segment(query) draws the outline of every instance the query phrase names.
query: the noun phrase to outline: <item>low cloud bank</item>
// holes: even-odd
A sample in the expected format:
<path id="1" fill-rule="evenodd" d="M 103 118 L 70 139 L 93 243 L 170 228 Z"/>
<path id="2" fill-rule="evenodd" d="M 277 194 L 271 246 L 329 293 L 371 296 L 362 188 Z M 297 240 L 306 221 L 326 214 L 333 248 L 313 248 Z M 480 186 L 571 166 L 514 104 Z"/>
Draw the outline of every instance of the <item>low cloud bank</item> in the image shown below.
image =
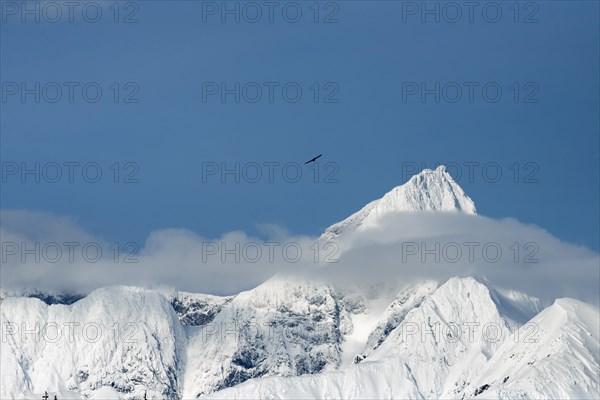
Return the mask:
<path id="1" fill-rule="evenodd" d="M 401 282 L 428 279 L 444 280 L 452 276 L 475 276 L 485 278 L 495 286 L 522 291 L 548 301 L 561 297 L 572 297 L 599 304 L 600 254 L 586 248 L 561 241 L 539 227 L 523 224 L 513 219 L 496 220 L 484 217 L 442 212 L 403 213 L 387 216 L 377 227 L 355 231 L 329 241 L 315 237 L 291 235 L 277 226 L 263 226 L 265 237 L 254 237 L 241 232 L 230 232 L 218 238 L 207 238 L 185 229 L 167 229 L 152 232 L 144 243 L 110 243 L 84 231 L 71 219 L 50 214 L 18 210 L 2 210 L 0 227 L 1 257 L 0 281 L 3 288 L 21 287 L 66 290 L 85 292 L 107 285 L 168 286 L 187 291 L 216 294 L 231 294 L 254 287 L 277 273 L 298 273 L 328 280 L 340 285 L 358 285 Z"/>

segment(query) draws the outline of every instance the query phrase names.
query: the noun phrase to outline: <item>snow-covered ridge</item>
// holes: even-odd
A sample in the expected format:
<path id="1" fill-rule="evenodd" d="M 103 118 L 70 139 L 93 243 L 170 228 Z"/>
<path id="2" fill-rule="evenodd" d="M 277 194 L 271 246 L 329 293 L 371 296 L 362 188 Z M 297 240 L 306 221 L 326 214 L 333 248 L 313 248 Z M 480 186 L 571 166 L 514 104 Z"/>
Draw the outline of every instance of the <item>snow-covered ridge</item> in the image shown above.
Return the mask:
<path id="1" fill-rule="evenodd" d="M 270 399 L 327 398 L 361 399 L 366 398 L 401 398 L 424 399 L 440 398 L 565 399 L 594 399 L 599 397 L 598 378 L 599 353 L 598 340 L 600 333 L 598 309 L 573 299 L 561 299 L 520 327 L 514 324 L 513 316 L 500 313 L 498 292 L 481 282 L 471 278 L 452 278 L 426 297 L 422 302 L 406 312 L 402 320 L 377 349 L 358 364 L 335 371 L 297 377 L 268 377 L 251 380 L 205 397 L 223 399 L 266 398 Z M 536 300 L 523 296 L 512 296 L 515 303 L 505 309 L 519 310 L 522 316 Z M 449 328 L 471 327 L 474 331 L 458 335 Z M 501 302 L 511 302 L 511 296 L 502 296 Z"/>
<path id="2" fill-rule="evenodd" d="M 401 290 L 387 308 L 384 313 L 379 322 L 370 334 L 363 352 L 359 358 L 365 358 L 382 344 L 388 336 L 404 319 L 409 311 L 419 306 L 431 293 L 438 288 L 439 282 L 428 281 L 417 285 L 411 285 Z"/>
<path id="3" fill-rule="evenodd" d="M 376 225 L 378 220 L 387 214 L 395 212 L 432 211 L 459 211 L 468 214 L 476 214 L 476 208 L 471 198 L 467 196 L 446 170 L 445 166 L 439 166 L 434 170 L 426 169 L 414 176 L 406 183 L 391 190 L 381 198 L 373 201 L 346 219 L 327 228 L 322 236 L 327 239 L 332 239 L 343 233 Z"/>
<path id="4" fill-rule="evenodd" d="M 218 296 L 205 294 L 191 293 L 180 291 L 168 291 L 167 293 L 163 293 L 168 299 L 171 305 L 181 321 L 182 325 L 189 326 L 199 326 L 210 322 L 223 306 L 229 302 L 235 296 Z M 12 297 L 35 298 L 40 300 L 49 305 L 70 305 L 86 297 L 84 294 L 63 292 L 54 290 L 27 289 L 23 288 L 15 289 L 8 289 L 0 288 L 0 301 Z"/>
<path id="5" fill-rule="evenodd" d="M 86 296 L 78 293 L 69 293 L 53 290 L 30 289 L 22 288 L 8 289 L 0 288 L 0 301 L 7 297 L 21 297 L 36 298 L 49 305 L 56 304 L 65 304 L 67 305 L 72 304 Z"/>
<path id="6" fill-rule="evenodd" d="M 478 398 L 492 398 L 507 399 L 522 398 L 575 399 L 600 398 L 600 369 L 599 365 L 600 349 L 599 337 L 600 332 L 599 309 L 574 299 L 562 298 L 556 300 L 554 304 L 541 312 L 520 329 L 512 334 L 503 344 L 467 388 L 467 392 L 478 393 Z"/>
<path id="7" fill-rule="evenodd" d="M 356 364 L 342 365 L 346 340 L 353 334 L 362 316 L 372 312 L 371 304 L 378 299 L 378 293 L 342 290 L 325 283 L 296 278 L 276 277 L 221 304 L 222 299 L 189 294 L 183 298 L 216 300 L 220 308 L 209 323 L 185 328 L 171 306 L 171 300 L 162 293 L 139 288 L 121 287 L 100 289 L 71 305 L 47 305 L 38 299 L 13 297 L 5 298 L 0 305 L 2 327 L 12 324 L 15 332 L 4 331 L 0 359 L 2 374 L 0 398 L 35 398 L 34 394 L 76 392 L 84 396 L 97 396 L 108 388 L 124 399 L 141 399 L 146 392 L 149 399 L 210 397 L 223 398 L 380 398 L 384 397 L 435 398 L 489 397 L 508 398 L 595 398 L 599 393 L 596 376 L 598 369 L 598 309 L 574 300 L 562 299 L 539 314 L 539 301 L 522 293 L 495 290 L 488 283 L 471 278 L 452 278 L 443 283 L 425 282 L 408 285 L 397 292 L 364 342 Z M 105 333 L 97 340 L 88 340 L 77 330 L 73 342 L 65 334 L 57 341 L 22 339 L 19 329 L 24 322 L 30 329 L 35 323 L 64 325 L 75 322 L 80 327 L 96 323 Z M 537 326 L 538 342 L 523 342 L 531 334 L 520 321 Z M 486 340 L 484 328 L 490 323 L 502 340 Z M 471 338 L 465 330 L 458 336 L 449 327 L 464 328 L 477 324 Z M 114 337 L 114 326 L 119 327 L 120 337 Z"/>
<path id="8" fill-rule="evenodd" d="M 600 356 L 600 309 L 572 299 L 560 299 L 543 311 L 538 299 L 519 292 L 494 288 L 487 280 L 456 276 L 443 282 L 431 281 L 343 288 L 324 281 L 288 276 L 277 276 L 254 288 L 230 297 L 126 287 L 101 288 L 80 299 L 47 290 L 14 291 L 0 289 L 0 372 L 0 398 L 22 399 L 40 398 L 44 391 L 69 399 L 188 399 L 200 397 L 253 399 L 258 398 L 500 398 L 537 399 L 600 398 L 598 383 Z M 474 204 L 441 166 L 434 171 L 426 170 L 330 229 L 323 236 L 330 237 L 376 225 L 383 216 L 396 212 L 437 211 L 476 213 Z M 51 330 L 44 333 L 43 327 L 61 327 L 59 337 Z M 74 326 L 74 337 L 68 332 Z"/>
<path id="9" fill-rule="evenodd" d="M 38 398 L 43 391 L 55 392 L 74 391 L 88 397 L 104 387 L 112 388 L 127 398 L 142 398 L 146 392 L 154 398 L 178 399 L 180 391 L 180 379 L 184 366 L 184 357 L 187 340 L 177 316 L 166 298 L 162 295 L 153 291 L 131 287 L 110 287 L 96 290 L 86 297 L 70 305 L 48 305 L 35 298 L 6 297 L 0 305 L 0 321 L 3 331 L 3 339 L 0 343 L 0 367 L 2 374 L 0 385 L 0 398 Z"/>
<path id="10" fill-rule="evenodd" d="M 190 333 L 187 357 L 188 361 L 183 397 L 193 398 L 241 383 L 247 380 L 269 375 L 282 376 L 294 376 L 338 369 L 341 361 L 341 346 L 344 336 L 353 329 L 350 315 L 363 309 L 361 302 L 354 299 L 346 300 L 339 291 L 327 284 L 299 279 L 291 280 L 275 277 L 252 290 L 240 293 L 219 312 L 211 323 Z"/>

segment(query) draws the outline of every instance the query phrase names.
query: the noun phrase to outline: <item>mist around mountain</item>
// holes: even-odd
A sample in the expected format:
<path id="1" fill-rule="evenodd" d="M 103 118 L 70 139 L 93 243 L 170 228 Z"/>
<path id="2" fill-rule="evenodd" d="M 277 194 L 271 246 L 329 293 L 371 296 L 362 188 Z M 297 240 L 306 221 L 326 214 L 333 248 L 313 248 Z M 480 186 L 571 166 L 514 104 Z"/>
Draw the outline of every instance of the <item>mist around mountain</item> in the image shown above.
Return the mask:
<path id="1" fill-rule="evenodd" d="M 511 220 L 493 220 L 477 214 L 474 204 L 442 166 L 434 170 L 426 170 L 328 229 L 318 238 L 272 233 L 281 243 L 294 243 L 306 250 L 317 244 L 320 254 L 308 251 L 294 263 L 281 254 L 256 262 L 224 260 L 217 252 L 208 259 L 202 239 L 187 232 L 169 230 L 152 234 L 134 267 L 102 261 L 93 268 L 107 267 L 96 284 L 106 282 L 108 286 L 79 285 L 80 291 L 60 291 L 52 284 L 62 279 L 76 287 L 93 267 L 83 264 L 45 266 L 5 264 L 2 271 L 10 278 L 0 291 L 0 321 L 2 328 L 0 397 L 16 399 L 40 398 L 44 392 L 63 398 L 181 399 L 204 398 L 424 398 L 575 399 L 600 397 L 600 321 L 598 305 L 598 253 L 560 241 L 542 229 Z M 222 243 L 243 245 L 256 240 L 241 233 L 233 233 L 220 238 Z M 216 289 L 210 295 L 191 290 L 194 286 Z M 2 233 L 16 238 L 15 227 L 2 227 Z M 30 272 L 35 289 L 24 289 Z M 145 272 L 140 276 L 122 270 L 127 269 Z"/>

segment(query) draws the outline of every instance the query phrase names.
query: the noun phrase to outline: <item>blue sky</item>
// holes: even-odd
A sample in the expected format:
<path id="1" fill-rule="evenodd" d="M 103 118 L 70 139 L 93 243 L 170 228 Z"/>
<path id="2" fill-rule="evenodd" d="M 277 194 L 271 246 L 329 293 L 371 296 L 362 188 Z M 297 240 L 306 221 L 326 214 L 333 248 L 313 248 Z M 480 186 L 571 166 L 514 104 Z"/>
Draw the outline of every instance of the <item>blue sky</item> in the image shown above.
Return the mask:
<path id="1" fill-rule="evenodd" d="M 117 24 L 111 2 L 103 4 L 102 18 L 92 24 L 76 8 L 73 23 L 64 15 L 52 24 L 53 10 L 40 11 L 40 22 L 2 4 L 0 64 L 2 87 L 1 116 L 2 208 L 35 210 L 73 216 L 84 229 L 114 241 L 143 241 L 153 229 L 183 227 L 210 237 L 234 230 L 256 232 L 258 224 L 277 223 L 298 234 L 316 234 L 407 179 L 406 170 L 416 165 L 434 167 L 436 162 L 461 166 L 459 183 L 474 201 L 480 214 L 496 218 L 510 217 L 545 228 L 558 238 L 599 250 L 599 48 L 598 3 L 591 1 L 517 3 L 518 16 L 513 2 L 496 2 L 484 17 L 477 7 L 470 23 L 466 12 L 454 23 L 451 8 L 441 12 L 439 21 L 410 7 L 423 2 L 343 1 L 320 4 L 317 24 L 313 2 L 296 2 L 285 18 L 277 7 L 270 23 L 265 8 L 258 23 L 246 21 L 255 14 L 242 14 L 237 24 L 231 15 L 212 14 L 214 2 L 172 1 L 145 1 L 120 4 Z M 245 166 L 262 165 L 263 178 L 255 183 L 202 175 L 208 163 Z M 52 162 L 62 165 L 63 176 L 57 183 L 9 174 L 12 166 L 33 168 L 36 162 L 52 176 Z M 302 162 L 322 153 L 317 184 L 312 171 L 305 166 L 299 183 L 286 182 L 281 165 Z M 205 91 L 215 82 L 233 88 L 237 82 L 248 90 L 237 104 L 232 94 L 222 99 Z M 88 163 L 101 167 L 102 177 L 96 184 L 83 180 L 80 166 Z M 56 104 L 52 83 L 76 82 L 72 103 L 64 89 Z M 86 101 L 81 87 L 101 87 L 103 96 L 95 103 Z M 275 82 L 272 102 L 266 92 L 253 104 L 256 85 L 265 89 L 265 82 Z M 281 92 L 285 85 L 302 89 L 302 97 L 294 103 Z M 440 84 L 440 101 L 409 90 L 435 87 Z M 40 83 L 40 103 L 30 94 L 21 99 L 21 83 L 32 89 Z M 267 181 L 265 163 L 278 162 L 273 182 Z M 73 183 L 67 180 L 65 162 L 77 162 Z M 296 9 L 303 11 L 298 23 L 290 23 Z M 471 162 L 476 162 L 472 181 L 466 176 Z M 323 182 L 331 171 L 338 183 Z M 468 84 L 474 87 L 472 102 L 467 96 Z M 129 172 L 138 182 L 123 183 Z M 497 23 L 491 22 L 497 9 L 502 13 Z M 492 183 L 497 167 L 503 175 Z M 122 23 L 127 14 L 137 23 Z M 336 19 L 337 23 L 323 23 L 326 16 Z M 493 102 L 497 86 L 503 93 Z M 456 86 L 464 91 L 457 98 Z"/>

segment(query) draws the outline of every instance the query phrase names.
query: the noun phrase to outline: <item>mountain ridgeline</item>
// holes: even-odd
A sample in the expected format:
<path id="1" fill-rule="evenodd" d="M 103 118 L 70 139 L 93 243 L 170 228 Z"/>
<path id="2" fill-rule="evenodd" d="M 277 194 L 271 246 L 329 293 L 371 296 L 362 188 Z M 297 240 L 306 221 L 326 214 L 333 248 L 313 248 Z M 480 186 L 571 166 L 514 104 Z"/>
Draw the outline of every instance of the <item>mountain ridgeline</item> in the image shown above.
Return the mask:
<path id="1" fill-rule="evenodd" d="M 2 326 L 0 398 L 17 399 L 41 398 L 44 393 L 61 398 L 184 399 L 203 398 L 320 398 L 499 398 L 504 399 L 573 398 L 599 398 L 600 330 L 599 308 L 574 299 L 560 298 L 545 309 L 537 298 L 515 291 L 496 288 L 482 278 L 456 277 L 441 281 L 413 280 L 397 285 L 388 283 L 341 286 L 315 279 L 276 275 L 253 289 L 229 297 L 173 291 L 169 292 L 123 286 L 100 288 L 85 296 L 37 290 L 4 289 L 0 293 L 0 322 Z M 477 216 L 474 203 L 442 167 L 424 171 L 330 228 L 321 236 L 327 240 L 375 226 L 387 215 L 398 212 L 459 212 Z"/>

